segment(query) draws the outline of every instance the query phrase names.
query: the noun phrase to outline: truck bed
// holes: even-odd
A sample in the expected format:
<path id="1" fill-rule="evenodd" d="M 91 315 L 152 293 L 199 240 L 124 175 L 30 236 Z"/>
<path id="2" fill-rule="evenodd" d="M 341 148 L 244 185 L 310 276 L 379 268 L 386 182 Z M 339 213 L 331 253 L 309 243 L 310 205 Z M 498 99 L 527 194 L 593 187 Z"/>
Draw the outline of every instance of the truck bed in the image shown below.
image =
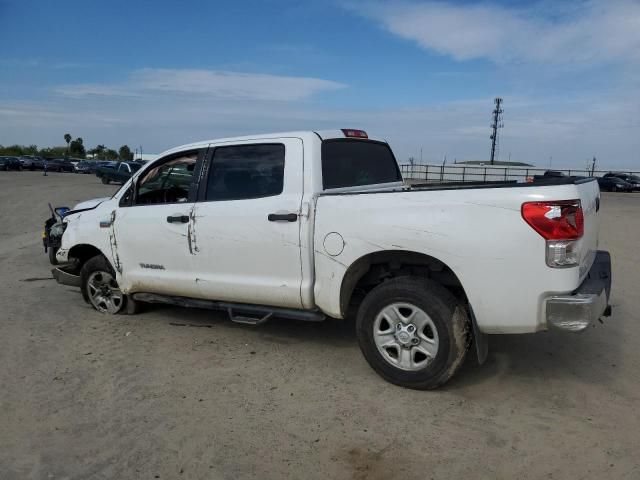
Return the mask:
<path id="1" fill-rule="evenodd" d="M 324 192 L 317 198 L 315 221 L 314 249 L 316 253 L 316 303 L 332 315 L 342 315 L 340 308 L 334 300 L 339 297 L 340 284 L 330 276 L 336 270 L 351 265 L 364 256 L 380 251 L 419 252 L 448 266 L 459 280 L 468 296 L 482 330 L 487 333 L 523 333 L 546 329 L 544 299 L 552 292 L 567 293 L 577 288 L 590 268 L 597 249 L 599 190 L 594 178 L 532 183 L 495 182 L 466 184 L 450 183 L 360 191 Z M 580 268 L 549 268 L 545 262 L 546 240 L 523 220 L 521 209 L 525 202 L 577 200 L 582 202 L 584 213 L 584 236 L 580 242 Z M 326 238 L 335 238 L 334 232 L 344 240 L 344 249 L 338 257 L 323 255 Z"/>
<path id="2" fill-rule="evenodd" d="M 372 194 L 379 193 L 402 192 L 437 191 L 448 190 L 466 190 L 483 189 L 506 188 L 525 188 L 549 186 L 574 185 L 578 185 L 598 180 L 593 177 L 581 178 L 573 177 L 553 178 L 552 177 L 538 181 L 525 183 L 512 180 L 502 181 L 492 181 L 488 182 L 480 181 L 458 182 L 437 182 L 415 183 L 410 185 L 394 186 L 382 186 L 376 189 L 369 187 L 364 188 L 356 187 L 349 189 L 340 189 L 340 191 L 326 191 L 319 194 L 320 196 L 335 195 Z"/>

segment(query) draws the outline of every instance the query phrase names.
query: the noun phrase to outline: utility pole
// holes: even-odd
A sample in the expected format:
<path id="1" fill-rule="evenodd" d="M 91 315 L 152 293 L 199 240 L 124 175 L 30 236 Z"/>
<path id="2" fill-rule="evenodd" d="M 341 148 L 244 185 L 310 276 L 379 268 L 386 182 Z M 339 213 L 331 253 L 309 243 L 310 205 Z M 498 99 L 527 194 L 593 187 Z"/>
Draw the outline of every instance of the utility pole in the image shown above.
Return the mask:
<path id="1" fill-rule="evenodd" d="M 492 114 L 492 119 L 493 119 L 491 127 L 492 129 L 492 133 L 489 138 L 492 140 L 491 149 L 491 153 L 490 164 L 493 166 L 499 143 L 498 140 L 498 129 L 504 127 L 502 120 L 502 115 L 503 111 L 501 107 L 503 99 L 497 96 L 494 100 L 495 108 Z"/>
<path id="2" fill-rule="evenodd" d="M 596 161 L 596 157 L 594 156 L 592 161 L 591 170 L 591 176 L 593 177 L 595 169 Z"/>

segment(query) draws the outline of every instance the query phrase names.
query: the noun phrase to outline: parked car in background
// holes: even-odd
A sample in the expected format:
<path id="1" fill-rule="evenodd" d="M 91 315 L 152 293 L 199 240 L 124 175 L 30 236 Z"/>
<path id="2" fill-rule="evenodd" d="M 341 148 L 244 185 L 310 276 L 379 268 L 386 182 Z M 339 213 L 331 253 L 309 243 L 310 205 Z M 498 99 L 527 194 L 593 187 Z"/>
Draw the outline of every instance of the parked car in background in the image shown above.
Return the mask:
<path id="1" fill-rule="evenodd" d="M 42 158 L 33 156 L 21 156 L 18 160 L 22 163 L 23 169 L 32 170 L 43 170 L 44 166 L 44 161 Z"/>
<path id="2" fill-rule="evenodd" d="M 46 166 L 48 171 L 55 172 L 73 172 L 74 168 L 73 164 L 69 160 L 63 159 L 51 159 L 46 161 Z"/>
<path id="3" fill-rule="evenodd" d="M 96 164 L 95 173 L 98 178 L 101 178 L 104 172 L 108 169 L 113 169 L 117 168 L 118 162 L 114 161 L 97 161 Z"/>
<path id="4" fill-rule="evenodd" d="M 543 175 L 538 175 L 533 178 L 538 177 L 544 178 L 555 177 L 555 178 L 562 177 L 566 177 L 566 175 L 562 172 L 560 171 L 548 170 L 543 173 Z"/>
<path id="5" fill-rule="evenodd" d="M 622 173 L 617 173 L 611 172 L 604 175 L 604 178 L 610 178 L 612 177 L 619 178 L 631 184 L 633 190 L 640 190 L 640 176 L 630 174 Z"/>
<path id="6" fill-rule="evenodd" d="M 94 161 L 81 160 L 75 165 L 74 170 L 75 173 L 85 173 L 89 174 L 97 172 L 96 171 L 96 162 Z"/>
<path id="7" fill-rule="evenodd" d="M 102 171 L 100 176 L 102 183 L 107 184 L 111 182 L 122 183 L 126 182 L 129 178 L 143 166 L 136 162 L 118 162 L 117 168 L 107 167 Z"/>
<path id="8" fill-rule="evenodd" d="M 3 156 L 5 157 L 0 157 L 0 170 L 8 171 L 11 170 L 22 170 L 22 165 L 18 157 Z"/>
<path id="9" fill-rule="evenodd" d="M 547 182 L 551 181 L 562 182 L 568 179 L 572 179 L 577 180 L 587 178 L 583 176 L 567 176 L 564 172 L 555 170 L 547 170 L 541 175 L 534 175 L 533 180 L 535 182 L 543 181 Z"/>
<path id="10" fill-rule="evenodd" d="M 620 178 L 613 176 L 605 176 L 597 179 L 600 190 L 614 192 L 629 192 L 633 191 L 633 185 Z"/>
<path id="11" fill-rule="evenodd" d="M 73 158 L 68 158 L 69 162 L 73 165 L 74 168 L 74 170 L 78 163 L 80 163 L 82 160 L 83 162 L 83 159 Z"/>

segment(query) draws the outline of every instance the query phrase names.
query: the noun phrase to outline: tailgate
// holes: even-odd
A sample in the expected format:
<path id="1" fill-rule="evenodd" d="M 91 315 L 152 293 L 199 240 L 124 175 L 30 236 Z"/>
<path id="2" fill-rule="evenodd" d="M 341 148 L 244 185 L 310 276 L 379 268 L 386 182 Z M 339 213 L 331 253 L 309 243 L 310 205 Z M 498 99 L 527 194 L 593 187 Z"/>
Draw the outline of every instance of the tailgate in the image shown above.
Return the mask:
<path id="1" fill-rule="evenodd" d="M 595 258 L 598 246 L 599 221 L 600 199 L 600 192 L 598 184 L 593 178 L 576 183 L 583 211 L 584 221 L 584 233 L 580 243 L 580 262 L 579 266 L 580 272 L 580 280 L 582 281 L 589 271 Z"/>

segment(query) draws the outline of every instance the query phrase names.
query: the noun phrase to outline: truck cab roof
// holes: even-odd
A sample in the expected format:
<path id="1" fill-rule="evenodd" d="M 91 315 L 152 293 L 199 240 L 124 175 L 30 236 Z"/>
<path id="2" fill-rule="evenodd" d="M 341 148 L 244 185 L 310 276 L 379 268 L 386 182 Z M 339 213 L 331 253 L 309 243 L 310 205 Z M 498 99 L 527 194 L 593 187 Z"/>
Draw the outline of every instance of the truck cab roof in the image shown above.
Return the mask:
<path id="1" fill-rule="evenodd" d="M 377 141 L 387 143 L 383 138 L 370 137 L 365 131 L 356 129 L 331 129 L 327 130 L 318 130 L 294 131 L 267 133 L 205 140 L 183 145 L 169 149 L 159 155 L 160 157 L 186 150 L 201 148 L 205 147 L 211 144 L 218 144 L 242 142 L 253 141 L 262 141 L 281 138 L 300 138 L 304 140 L 318 139 L 321 141 L 332 139 L 339 139 L 352 138 L 356 139 Z"/>

